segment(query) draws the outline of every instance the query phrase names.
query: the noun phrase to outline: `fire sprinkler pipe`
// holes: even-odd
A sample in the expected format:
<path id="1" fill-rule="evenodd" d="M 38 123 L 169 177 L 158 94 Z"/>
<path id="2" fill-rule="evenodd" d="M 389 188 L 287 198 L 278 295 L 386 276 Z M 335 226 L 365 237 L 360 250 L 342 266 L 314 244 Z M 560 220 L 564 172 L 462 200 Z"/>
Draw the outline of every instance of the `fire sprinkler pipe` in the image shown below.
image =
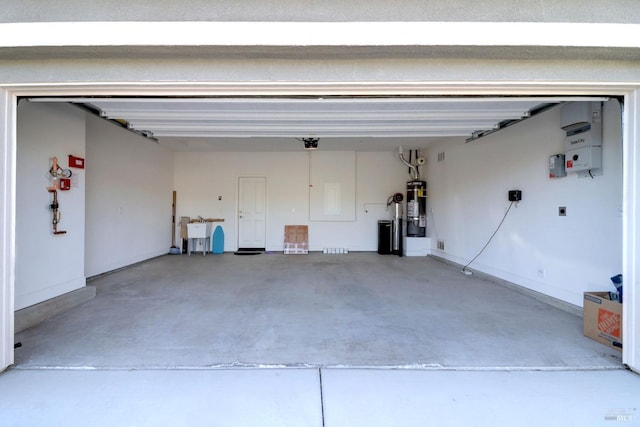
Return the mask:
<path id="1" fill-rule="evenodd" d="M 56 228 L 61 218 L 61 213 L 57 210 L 59 209 L 59 205 L 57 197 L 57 190 L 53 189 L 49 189 L 48 191 L 53 194 L 53 200 L 50 206 L 52 213 L 52 220 L 53 234 L 56 235 L 66 234 L 68 231 L 60 231 Z"/>

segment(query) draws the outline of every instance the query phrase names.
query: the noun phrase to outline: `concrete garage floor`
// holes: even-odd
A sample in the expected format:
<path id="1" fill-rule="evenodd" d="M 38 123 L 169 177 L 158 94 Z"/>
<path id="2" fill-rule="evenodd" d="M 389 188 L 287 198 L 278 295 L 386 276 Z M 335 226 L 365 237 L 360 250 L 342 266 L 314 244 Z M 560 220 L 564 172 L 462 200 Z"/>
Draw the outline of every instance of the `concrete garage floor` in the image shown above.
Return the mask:
<path id="1" fill-rule="evenodd" d="M 640 376 L 622 369 L 620 353 L 583 337 L 580 318 L 491 282 L 462 274 L 455 268 L 428 258 L 402 258 L 366 253 L 342 255 L 285 256 L 277 253 L 254 256 L 165 256 L 91 281 L 98 291 L 95 299 L 16 336 L 24 345 L 16 351 L 16 365 L 0 376 L 0 426 L 277 426 L 503 426 L 584 426 L 639 425 L 638 395 Z"/>
<path id="2" fill-rule="evenodd" d="M 51 367 L 139 368 L 265 366 L 376 367 L 568 367 L 572 368 L 621 367 L 620 353 L 582 336 L 582 319 L 487 280 L 461 274 L 456 268 L 430 258 L 403 258 L 367 253 L 352 253 L 345 255 L 312 254 L 307 256 L 265 254 L 252 256 L 218 255 L 165 256 L 89 281 L 98 288 L 96 299 L 15 336 L 24 345 L 16 351 L 16 365 L 21 368 Z"/>

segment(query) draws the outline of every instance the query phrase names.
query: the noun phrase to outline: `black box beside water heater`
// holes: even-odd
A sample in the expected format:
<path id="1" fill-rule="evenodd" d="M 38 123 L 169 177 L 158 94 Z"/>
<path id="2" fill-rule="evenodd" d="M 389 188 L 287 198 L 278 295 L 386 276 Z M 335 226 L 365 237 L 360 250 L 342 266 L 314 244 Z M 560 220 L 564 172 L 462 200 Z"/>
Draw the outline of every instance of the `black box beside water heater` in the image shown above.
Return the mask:
<path id="1" fill-rule="evenodd" d="M 512 202 L 518 202 L 522 200 L 522 192 L 519 190 L 510 190 L 508 193 L 508 200 Z"/>
<path id="2" fill-rule="evenodd" d="M 392 221 L 388 220 L 379 220 L 378 223 L 378 254 L 385 255 L 392 254 Z"/>

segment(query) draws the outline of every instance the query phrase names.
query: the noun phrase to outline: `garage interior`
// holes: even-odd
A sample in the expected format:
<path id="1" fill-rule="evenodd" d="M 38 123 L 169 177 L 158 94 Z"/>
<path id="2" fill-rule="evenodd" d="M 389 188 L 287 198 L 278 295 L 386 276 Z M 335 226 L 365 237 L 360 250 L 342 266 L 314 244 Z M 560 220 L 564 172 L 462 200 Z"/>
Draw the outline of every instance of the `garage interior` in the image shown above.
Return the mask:
<path id="1" fill-rule="evenodd" d="M 139 368 L 144 367 L 322 366 L 327 367 L 521 367 L 620 368 L 621 353 L 583 337 L 580 313 L 583 291 L 615 290 L 608 279 L 622 271 L 622 148 L 621 105 L 614 97 L 371 98 L 311 97 L 290 99 L 267 98 L 201 99 L 141 98 L 33 98 L 20 100 L 18 116 L 16 259 L 16 309 L 20 312 L 95 286 L 96 298 L 17 334 L 16 367 L 30 368 L 58 366 Z M 561 106 L 571 103 L 602 102 L 602 168 L 549 178 L 549 158 L 565 152 Z M 417 169 L 427 184 L 426 236 L 410 242 L 406 257 L 378 254 L 378 221 L 394 218 L 388 197 L 405 191 L 415 172 L 399 158 L 400 146 L 409 160 L 426 159 Z M 181 246 L 178 228 L 172 222 L 172 191 L 177 193 L 176 217 L 219 218 L 225 235 L 223 255 L 166 255 L 172 245 Z M 232 253 L 243 246 L 240 218 L 243 178 L 263 178 L 265 183 L 264 254 L 237 257 Z M 69 154 L 86 160 L 86 168 L 72 171 L 71 190 L 58 192 L 63 235 L 52 235 L 48 169 L 53 155 L 62 160 L 64 169 Z M 309 227 L 309 255 L 282 255 L 284 226 L 301 223 Z M 522 200 L 512 204 L 507 197 L 509 190 L 521 190 Z M 303 140 L 317 140 L 318 150 L 305 150 Z M 345 249 L 349 253 L 325 254 L 331 248 Z M 471 260 L 468 276 L 460 271 Z"/>

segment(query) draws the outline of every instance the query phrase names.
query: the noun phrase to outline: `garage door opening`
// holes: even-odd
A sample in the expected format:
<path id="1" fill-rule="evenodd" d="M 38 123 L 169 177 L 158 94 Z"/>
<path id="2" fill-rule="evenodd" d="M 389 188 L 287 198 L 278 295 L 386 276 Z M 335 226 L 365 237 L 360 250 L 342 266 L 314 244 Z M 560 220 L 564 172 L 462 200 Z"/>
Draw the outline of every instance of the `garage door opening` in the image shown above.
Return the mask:
<path id="1" fill-rule="evenodd" d="M 117 350 L 114 359 L 131 364 L 132 354 L 156 352 L 158 359 L 148 358 L 142 365 L 220 365 L 247 364 L 387 366 L 535 365 L 546 362 L 555 365 L 620 363 L 619 355 L 587 342 L 595 359 L 583 353 L 581 361 L 548 356 L 527 361 L 525 349 L 540 348 L 536 340 L 551 333 L 559 322 L 572 324 L 574 334 L 580 322 L 561 312 L 505 289 L 498 297 L 495 285 L 482 279 L 459 277 L 457 269 L 427 258 L 398 260 L 375 255 L 375 223 L 388 215 L 383 203 L 387 194 L 402 190 L 408 175 L 396 157 L 399 144 L 422 152 L 429 160 L 423 171 L 428 182 L 430 254 L 454 263 L 469 259 L 496 218 L 494 211 L 478 219 L 478 209 L 504 209 L 505 188 L 521 187 L 526 197 L 518 207 L 524 212 L 530 196 L 536 207 L 516 221 L 496 245 L 494 261 L 515 248 L 534 257 L 530 266 L 516 256 L 502 263 L 479 263 L 479 271 L 506 281 L 515 277 L 526 287 L 576 305 L 575 295 L 553 283 L 584 263 L 584 258 L 570 256 L 571 246 L 546 258 L 539 253 L 545 245 L 528 244 L 522 230 L 528 226 L 564 230 L 581 237 L 581 222 L 594 222 L 594 207 L 604 204 L 621 209 L 621 112 L 614 99 L 607 108 L 606 173 L 607 181 L 597 176 L 550 181 L 543 166 L 550 155 L 562 149 L 562 128 L 552 126 L 559 114 L 550 107 L 568 102 L 605 101 L 601 98 L 535 97 L 526 99 L 437 98 L 334 99 L 331 108 L 318 109 L 318 99 L 290 105 L 284 99 L 215 99 L 220 105 L 202 107 L 206 100 L 154 98 L 32 98 L 31 115 L 69 122 L 63 132 L 77 131 L 86 148 L 87 167 L 74 182 L 87 198 L 74 204 L 86 210 L 83 277 L 98 275 L 135 262 L 137 243 L 161 240 L 165 250 L 167 230 L 153 210 L 166 211 L 161 191 L 176 187 L 190 216 L 229 216 L 235 222 L 235 181 L 242 174 L 266 174 L 283 195 L 269 207 L 273 235 L 297 212 L 294 220 L 318 227 L 316 252 L 345 231 L 330 233 L 330 228 L 361 228 L 339 243 L 361 252 L 337 260 L 313 254 L 310 261 L 276 255 L 255 261 L 213 258 L 159 259 L 98 279 L 98 297 L 156 301 L 168 310 L 166 318 L 179 320 L 164 325 L 148 306 L 128 309 L 132 319 L 164 331 L 159 335 L 144 329 L 124 334 L 127 315 L 122 312 L 108 328 L 109 304 L 102 308 L 106 323 L 96 321 L 88 303 L 86 320 L 67 318 L 70 323 L 95 324 L 96 330 L 85 336 L 58 336 L 59 340 L 107 342 L 98 330 L 121 331 L 109 347 Z M 321 136 L 323 150 L 341 158 L 344 152 L 355 152 L 357 221 L 332 223 L 308 221 L 309 155 L 293 136 Z M 552 199 L 568 206 L 580 220 L 562 223 L 532 221 Z M 169 274 L 163 271 L 167 263 L 178 275 L 163 286 L 164 292 L 139 294 L 126 274 L 149 274 L 146 286 Z M 236 297 L 226 302 L 212 301 L 199 316 L 186 305 L 174 312 L 176 300 L 204 301 L 218 292 Z M 64 353 L 35 353 L 25 346 L 22 363 L 64 364 Z M 595 240 L 615 236 L 608 244 L 620 255 L 622 226 L 619 211 L 611 218 L 619 220 Z M 40 138 L 29 117 L 22 128 L 19 114 L 18 152 L 20 185 L 21 138 L 27 130 L 25 141 Z M 69 106 L 66 101 L 94 110 L 134 131 L 130 133 Z M 26 244 L 20 237 L 30 235 L 31 220 L 18 221 L 18 266 L 21 250 L 42 245 Z M 67 359 L 71 365 L 110 364 L 109 357 L 88 352 L 85 359 Z M 526 326 L 535 321 L 523 313 L 545 311 L 544 327 L 526 337 Z M 201 346 L 178 342 L 178 330 L 204 333 Z M 210 275 L 204 289 L 181 288 L 177 283 L 192 284 L 189 274 Z M 47 343 L 57 335 L 30 331 L 20 341 Z M 499 275 L 494 272 L 513 262 L 536 272 L 528 277 L 515 269 Z M 268 272 L 292 269 L 275 290 L 262 283 L 279 283 Z M 460 323 L 476 298 L 482 301 L 476 316 Z M 43 150 L 51 150 L 52 126 L 42 126 L 49 143 Z M 279 241 L 272 236 L 266 249 L 277 253 Z M 277 174 L 281 166 L 297 164 L 300 169 Z M 196 320 L 210 309 L 223 316 Z M 318 127 L 303 135 L 304 119 Z M 463 242 L 454 230 L 470 226 Z M 531 140 L 556 140 L 531 149 Z M 533 111 L 540 116 L 515 127 Z M 531 169 L 509 175 L 503 171 L 521 167 Z M 108 257 L 119 249 L 131 258 Z M 125 348 L 134 350 L 128 359 L 118 352 Z M 474 360 L 450 356 L 476 353 Z M 164 302 L 160 294 L 179 292 Z M 513 324 L 514 316 L 521 320 L 520 332 Z M 514 351 L 513 343 L 522 340 L 523 348 Z M 580 344 L 584 339 L 578 332 L 572 340 Z M 483 310 L 501 315 L 483 318 Z M 432 308 L 451 304 L 443 313 Z M 268 119 L 273 134 L 265 134 Z M 486 330 L 476 330 L 484 318 Z M 204 135 L 223 128 L 221 135 Z M 195 319 L 178 314 L 191 311 Z M 511 345 L 511 352 L 495 351 Z M 518 102 L 521 112 L 510 111 Z M 505 302 L 505 294 L 518 301 Z M 233 326 L 244 323 L 248 330 Z M 430 110 L 418 110 L 427 103 Z"/>
<path id="2" fill-rule="evenodd" d="M 359 157 L 359 162 L 360 160 L 365 161 L 370 161 L 374 163 L 379 160 L 376 156 L 378 154 L 371 154 L 376 152 L 374 151 L 366 151 L 368 152 L 362 151 L 364 154 L 361 155 L 362 158 Z M 274 151 L 269 151 L 269 154 L 264 154 L 268 152 L 266 151 L 262 151 L 264 152 L 259 152 L 259 156 L 263 158 L 266 156 L 268 162 L 271 158 L 268 156 L 274 156 L 276 155 L 272 153 L 279 153 L 278 151 L 272 152 Z M 181 160 L 183 161 L 185 165 L 186 165 L 194 159 L 192 158 L 186 158 L 189 156 L 195 155 L 190 153 L 185 155 L 185 158 Z M 219 153 L 229 153 L 229 151 L 220 150 L 218 151 L 214 151 L 210 154 L 213 156 L 217 156 L 224 157 Z M 453 183 L 456 179 L 456 178 L 449 175 L 446 181 L 440 181 L 442 182 Z M 429 154 L 434 160 L 438 158 L 438 154 L 441 152 L 435 152 Z M 474 147 L 481 147 L 481 145 L 485 143 L 487 141 L 481 141 L 473 144 Z M 406 179 L 404 176 L 404 171 L 400 173 L 401 179 L 400 188 L 402 185 L 402 181 L 403 183 Z M 465 256 L 468 260 L 469 255 L 461 251 L 461 255 L 460 258 L 465 258 Z M 285 158 L 287 156 L 292 156 L 295 154 L 299 154 L 294 152 L 290 152 L 286 154 L 284 154 Z M 96 119 L 96 123 L 93 123 L 90 125 L 97 129 L 100 125 L 96 124 L 98 122 Z M 117 208 L 117 213 L 126 212 L 126 208 L 120 210 L 120 208 Z M 448 153 L 450 152 L 446 152 L 446 155 L 447 161 L 453 157 Z M 397 152 L 393 152 L 394 161 L 398 160 L 397 159 Z M 117 173 L 112 173 L 111 177 L 115 177 L 117 178 L 118 173 L 116 172 Z M 505 131 L 505 132 L 509 132 L 512 130 L 518 128 L 516 127 L 511 127 L 511 129 Z M 417 148 L 421 148 L 427 151 L 429 147 L 415 147 Z M 471 247 L 475 245 L 469 244 L 469 250 L 471 251 L 474 249 Z M 546 271 L 546 270 L 543 270 L 542 275 L 550 274 Z M 449 170 L 449 172 L 445 172 L 445 175 L 453 173 L 453 171 Z M 112 168 L 113 167 L 117 167 L 115 163 L 111 163 Z M 454 262 L 458 261 L 455 259 L 451 259 L 448 261 Z M 375 238 L 371 238 L 371 240 L 367 243 L 370 243 L 375 240 Z M 447 247 L 451 247 L 451 242 L 445 242 L 448 243 Z M 434 215 L 435 219 L 438 220 L 439 215 Z M 222 200 L 225 200 L 226 195 L 222 195 Z M 303 181 L 302 186 L 308 185 L 308 183 L 304 183 L 304 182 Z M 410 262 L 416 262 L 412 259 L 406 261 Z M 441 224 L 437 223 L 435 224 L 436 228 Z M 471 146 L 471 144 L 465 144 L 466 147 Z M 254 160 L 254 164 L 258 163 L 258 160 Z M 361 209 L 365 210 L 364 203 Z M 87 118 L 87 120 L 91 120 L 95 119 L 95 117 L 91 119 Z M 536 274 L 540 274 L 540 272 L 536 270 Z M 163 243 L 163 247 L 166 246 L 166 243 Z M 244 155 L 246 154 L 242 153 L 242 157 L 246 156 Z M 287 160 L 288 161 L 292 158 L 288 157 Z M 465 246 L 464 241 L 461 246 Z M 243 160 L 243 161 L 248 159 L 245 158 L 241 159 Z M 432 230 L 434 231 L 438 231 L 443 232 L 440 230 Z M 411 147 L 411 145 L 407 145 L 405 146 Z M 199 154 L 195 154 L 196 158 Z M 356 150 L 356 152 L 360 152 L 357 149 Z M 548 158 L 547 154 L 544 156 Z M 436 183 L 432 185 L 436 185 L 436 189 L 437 187 Z M 184 156 L 181 153 L 180 156 Z M 434 237 L 439 237 L 437 236 L 431 236 Z M 428 361 L 424 363 L 429 363 Z M 392 261 L 396 261 L 398 260 L 394 260 Z M 527 121 L 530 122 L 532 121 Z M 240 154 L 235 154 L 238 155 Z M 193 168 L 196 169 L 198 168 Z M 433 192 L 433 187 L 432 190 Z M 435 199 L 434 202 L 435 204 Z M 325 261 L 320 261 L 323 262 Z M 489 274 L 491 273 L 490 271 Z M 305 362 L 300 362 L 303 363 Z"/>

